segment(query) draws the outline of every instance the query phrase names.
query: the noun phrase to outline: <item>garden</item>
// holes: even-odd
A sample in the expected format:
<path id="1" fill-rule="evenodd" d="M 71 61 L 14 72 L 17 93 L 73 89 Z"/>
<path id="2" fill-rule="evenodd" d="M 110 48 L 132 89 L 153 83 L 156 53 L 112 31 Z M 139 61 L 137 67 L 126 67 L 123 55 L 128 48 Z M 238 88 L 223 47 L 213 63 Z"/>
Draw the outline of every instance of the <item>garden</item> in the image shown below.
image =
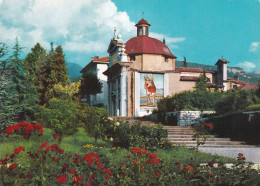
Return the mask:
<path id="1" fill-rule="evenodd" d="M 259 184 L 259 171 L 251 169 L 251 164 L 245 162 L 246 158 L 240 153 L 237 160 L 228 158 L 210 155 L 169 143 L 165 139 L 167 133 L 159 126 L 150 127 L 141 125 L 137 123 L 132 125 L 108 119 L 110 127 L 106 127 L 105 134 L 111 134 L 100 138 L 90 137 L 84 128 L 79 127 L 73 135 L 65 135 L 61 136 L 55 133 L 55 131 L 49 128 L 44 128 L 41 124 L 22 122 L 8 126 L 5 131 L 5 136 L 1 143 L 0 162 L 1 162 L 0 183 L 3 185 L 110 185 L 235 185 L 255 185 Z M 233 163 L 233 168 L 227 168 L 224 163 Z M 154 134 L 157 134 L 158 138 L 154 139 Z M 138 140 L 134 136 L 139 136 Z"/>
<path id="2" fill-rule="evenodd" d="M 234 159 L 201 153 L 195 149 L 190 149 L 170 143 L 167 139 L 168 134 L 160 123 L 152 126 L 142 125 L 138 122 L 131 124 L 115 120 L 108 117 L 107 109 L 96 107 L 91 107 L 86 103 L 81 103 L 81 99 L 101 90 L 87 90 L 86 82 L 91 83 L 99 81 L 88 81 L 84 78 L 74 83 L 70 83 L 67 70 L 65 66 L 65 57 L 61 46 L 54 48 L 51 43 L 51 49 L 48 53 L 38 42 L 24 60 L 19 59 L 21 49 L 18 40 L 12 50 L 11 56 L 7 56 L 9 51 L 4 43 L 0 43 L 0 141 L 1 145 L 0 152 L 0 185 L 37 185 L 41 186 L 50 185 L 180 185 L 260 185 L 259 171 L 251 168 L 251 164 L 246 162 L 246 158 L 241 153 Z M 199 92 L 194 91 L 180 94 L 173 98 L 165 98 L 158 104 L 159 112 L 165 112 L 169 109 L 199 109 L 212 108 L 217 105 L 216 112 L 229 110 L 241 106 L 238 108 L 257 109 L 251 104 L 259 104 L 259 95 L 254 93 L 235 93 L 236 97 L 219 93 Z M 212 130 L 225 127 L 219 127 L 214 122 L 202 124 L 206 126 L 214 126 Z M 233 104 L 225 104 L 225 108 L 221 109 L 220 101 L 229 101 Z M 225 163 L 233 163 L 232 167 L 227 167 Z M 241 100 L 246 104 L 240 104 Z M 256 118 L 251 121 L 258 121 Z M 92 85 L 88 87 L 96 87 Z"/>

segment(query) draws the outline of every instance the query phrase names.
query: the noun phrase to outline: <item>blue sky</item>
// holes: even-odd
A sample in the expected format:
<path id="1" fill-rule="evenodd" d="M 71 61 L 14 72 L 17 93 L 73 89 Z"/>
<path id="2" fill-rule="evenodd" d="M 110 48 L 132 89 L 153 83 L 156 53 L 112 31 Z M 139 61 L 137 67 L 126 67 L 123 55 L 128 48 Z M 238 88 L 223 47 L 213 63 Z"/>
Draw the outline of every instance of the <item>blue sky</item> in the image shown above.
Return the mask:
<path id="1" fill-rule="evenodd" d="M 183 55 L 191 62 L 214 65 L 221 56 L 230 61 L 230 66 L 238 66 L 243 68 L 248 71 L 260 70 L 260 0 L 54 0 L 0 0 L 0 41 L 7 43 L 11 48 L 16 36 L 19 39 L 21 46 L 25 47 L 24 52 L 24 56 L 38 42 L 47 49 L 51 49 L 49 43 L 53 41 L 56 46 L 60 44 L 63 48 L 66 55 L 67 62 L 72 62 L 77 63 L 83 67 L 89 62 L 91 57 L 96 56 L 104 57 L 108 55 L 106 51 L 110 41 L 113 36 L 113 30 L 115 26 L 125 42 L 132 37 L 136 36 L 136 29 L 134 25 L 143 17 L 152 25 L 150 28 L 150 36 L 162 40 L 165 36 L 167 45 L 178 60 L 183 60 Z"/>

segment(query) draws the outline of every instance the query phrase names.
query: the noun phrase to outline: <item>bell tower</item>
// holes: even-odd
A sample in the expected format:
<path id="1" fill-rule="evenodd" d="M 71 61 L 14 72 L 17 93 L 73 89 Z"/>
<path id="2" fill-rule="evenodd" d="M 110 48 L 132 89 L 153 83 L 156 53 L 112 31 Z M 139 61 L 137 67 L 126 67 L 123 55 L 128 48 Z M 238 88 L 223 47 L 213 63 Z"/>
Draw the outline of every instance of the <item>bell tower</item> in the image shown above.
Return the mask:
<path id="1" fill-rule="evenodd" d="M 151 26 L 147 21 L 142 18 L 135 26 L 137 27 L 137 36 L 149 36 L 149 27 Z"/>

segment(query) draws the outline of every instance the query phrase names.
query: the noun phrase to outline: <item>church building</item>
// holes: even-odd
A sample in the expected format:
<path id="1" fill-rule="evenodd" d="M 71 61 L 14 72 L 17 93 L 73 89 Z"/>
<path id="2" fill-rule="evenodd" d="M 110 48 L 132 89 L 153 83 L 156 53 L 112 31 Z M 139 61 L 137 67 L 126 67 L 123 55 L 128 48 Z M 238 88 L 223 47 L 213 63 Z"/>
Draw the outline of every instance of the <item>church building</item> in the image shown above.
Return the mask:
<path id="1" fill-rule="evenodd" d="M 136 36 L 124 43 L 120 35 L 114 32 L 114 36 L 111 40 L 107 51 L 109 55 L 108 66 L 104 73 L 107 77 L 107 92 L 106 90 L 108 104 L 107 108 L 110 116 L 133 117 L 137 117 L 151 114 L 153 110 L 157 108 L 157 104 L 158 100 L 187 90 L 194 90 L 195 84 L 201 74 L 205 72 L 207 79 L 207 87 L 210 89 L 215 89 L 216 81 L 222 91 L 226 91 L 231 87 L 230 82 L 230 78 L 227 77 L 227 65 L 228 61 L 224 59 L 219 59 L 216 63 L 218 71 L 205 70 L 197 68 L 175 68 L 175 62 L 176 56 L 171 52 L 165 43 L 155 38 L 149 37 L 150 25 L 146 20 L 142 19 L 135 25 L 137 29 Z"/>

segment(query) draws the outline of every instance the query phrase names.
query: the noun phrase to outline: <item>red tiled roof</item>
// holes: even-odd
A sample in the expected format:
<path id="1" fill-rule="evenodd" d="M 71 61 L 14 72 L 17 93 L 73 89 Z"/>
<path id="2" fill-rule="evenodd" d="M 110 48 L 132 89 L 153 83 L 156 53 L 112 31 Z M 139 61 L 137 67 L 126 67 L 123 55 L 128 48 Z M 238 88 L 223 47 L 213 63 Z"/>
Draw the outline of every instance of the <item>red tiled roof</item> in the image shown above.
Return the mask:
<path id="1" fill-rule="evenodd" d="M 257 89 L 258 87 L 257 85 L 251 84 L 243 81 L 239 81 L 232 78 L 230 78 L 228 77 L 226 82 L 231 82 L 236 84 L 240 84 L 241 86 L 238 87 L 238 90 L 246 90 Z"/>
<path id="2" fill-rule="evenodd" d="M 143 24 L 146 24 L 150 26 L 150 25 L 147 21 L 142 18 L 135 26 Z"/>
<path id="3" fill-rule="evenodd" d="M 91 62 L 86 65 L 80 72 L 81 73 L 85 72 L 87 70 L 93 65 L 94 65 L 93 62 L 104 63 L 105 64 L 109 62 L 109 56 L 107 56 L 105 57 L 100 58 L 96 57 L 91 59 Z"/>
<path id="4" fill-rule="evenodd" d="M 220 62 L 224 63 L 228 63 L 230 62 L 225 59 L 218 59 L 218 60 L 215 65 L 216 65 Z"/>
<path id="5" fill-rule="evenodd" d="M 99 62 L 108 62 L 109 60 L 109 56 L 105 56 L 107 57 L 97 58 L 92 59 L 92 61 Z"/>
<path id="6" fill-rule="evenodd" d="M 157 39 L 142 35 L 142 36 L 135 37 L 128 40 L 125 47 L 126 51 L 125 51 L 128 55 L 131 54 L 160 54 L 167 57 L 172 58 L 176 58 L 171 52 L 167 46 L 162 42 L 158 40 Z"/>
<path id="7" fill-rule="evenodd" d="M 253 84 L 247 83 L 243 85 L 242 84 L 239 88 L 238 86 L 238 90 L 246 90 L 257 89 L 258 87 L 258 86 Z"/>
<path id="8" fill-rule="evenodd" d="M 204 69 L 198 68 L 183 68 L 177 67 L 176 69 L 175 67 L 175 72 L 188 72 L 203 73 L 204 71 Z M 206 69 L 206 73 L 213 73 L 211 74 L 215 73 L 215 71 L 207 70 Z"/>
<path id="9" fill-rule="evenodd" d="M 227 77 L 227 81 L 230 82 L 238 84 L 247 84 L 247 82 L 236 80 L 232 78 Z"/>
<path id="10" fill-rule="evenodd" d="M 180 81 L 197 81 L 199 77 L 195 76 L 181 76 Z"/>

